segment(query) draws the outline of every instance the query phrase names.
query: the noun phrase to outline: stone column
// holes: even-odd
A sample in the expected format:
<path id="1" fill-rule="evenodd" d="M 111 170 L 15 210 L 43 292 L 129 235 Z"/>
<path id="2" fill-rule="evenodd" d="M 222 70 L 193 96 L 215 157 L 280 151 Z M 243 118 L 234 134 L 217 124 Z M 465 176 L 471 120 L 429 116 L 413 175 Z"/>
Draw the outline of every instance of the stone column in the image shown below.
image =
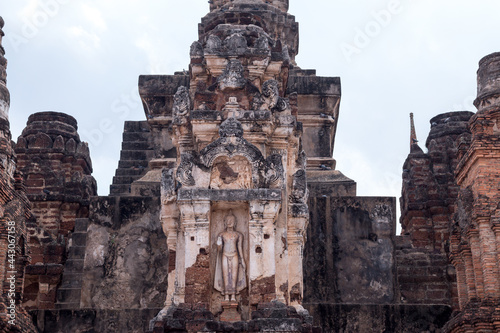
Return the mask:
<path id="1" fill-rule="evenodd" d="M 484 284 L 481 257 L 479 234 L 478 230 L 471 230 L 467 233 L 470 240 L 471 248 L 473 269 L 474 279 L 474 283 L 476 290 L 478 298 L 484 298 Z"/>
<path id="2" fill-rule="evenodd" d="M 275 223 L 280 205 L 278 201 L 273 202 L 259 201 L 250 201 L 250 208 L 249 235 L 249 266 L 250 296 L 250 303 L 254 304 L 260 301 L 270 301 L 276 296 L 272 293 L 264 296 L 261 292 L 262 284 L 273 284 L 266 290 L 274 290 L 276 278 L 275 245 L 276 238 L 275 227 Z M 267 300 L 262 300 L 261 297 L 267 297 Z"/>
<path id="3" fill-rule="evenodd" d="M 186 273 L 189 269 L 197 264 L 198 256 L 201 254 L 206 255 L 209 251 L 209 234 L 210 236 L 209 226 L 210 200 L 196 199 L 197 200 L 179 201 L 179 206 L 182 219 L 182 223 L 180 233 L 180 242 L 177 253 L 182 254 L 176 256 L 176 283 L 174 297 L 174 302 L 185 302 L 188 295 L 193 296 L 195 290 L 189 290 L 186 281 Z M 204 281 L 194 281 L 198 284 L 209 282 L 205 279 Z M 180 248 L 182 245 L 183 249 Z"/>
<path id="4" fill-rule="evenodd" d="M 288 262 L 289 286 L 288 284 L 290 299 L 290 305 L 294 306 L 302 304 L 303 290 L 303 269 L 302 265 L 303 259 L 304 237 L 307 219 L 303 217 L 291 218 L 289 216 L 287 237 L 288 241 Z"/>
<path id="5" fill-rule="evenodd" d="M 458 297 L 459 303 L 459 307 L 463 307 L 464 306 L 466 301 L 469 297 L 468 295 L 469 295 L 467 286 L 466 273 L 465 266 L 463 262 L 464 261 L 459 258 L 454 258 L 452 262 L 456 269 L 457 285 Z"/>
<path id="6" fill-rule="evenodd" d="M 497 262 L 498 254 L 494 252 L 496 251 L 495 236 L 490 224 L 490 218 L 485 217 L 478 221 L 479 227 L 479 234 L 481 245 L 481 258 L 484 281 L 484 290 L 486 298 L 500 298 L 499 274 L 498 261 Z"/>
<path id="7" fill-rule="evenodd" d="M 467 285 L 468 298 L 462 299 L 461 304 L 465 305 L 469 300 L 473 299 L 477 299 L 477 293 L 474 272 L 474 267 L 472 257 L 472 253 L 469 247 L 461 251 L 464 262 L 466 286 Z"/>

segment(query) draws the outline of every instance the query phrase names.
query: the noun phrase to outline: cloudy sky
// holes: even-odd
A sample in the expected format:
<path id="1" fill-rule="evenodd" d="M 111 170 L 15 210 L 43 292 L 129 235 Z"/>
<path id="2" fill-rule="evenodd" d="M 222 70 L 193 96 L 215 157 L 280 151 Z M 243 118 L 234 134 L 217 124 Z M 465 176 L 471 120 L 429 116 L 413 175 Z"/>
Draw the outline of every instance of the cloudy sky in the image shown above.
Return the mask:
<path id="1" fill-rule="evenodd" d="M 290 0 L 290 11 L 300 24 L 300 48 L 297 64 L 304 69 L 316 69 L 319 76 L 341 76 L 343 93 L 334 155 L 338 169 L 358 183 L 358 196 L 400 196 L 402 165 L 409 151 L 409 112 L 415 113 L 417 134 L 423 149 L 430 126 L 429 119 L 440 113 L 457 110 L 475 110 L 472 103 L 476 93 L 476 73 L 478 61 L 485 55 L 500 50 L 500 2 L 496 0 L 467 1 L 457 0 Z M 89 143 L 100 195 L 107 195 L 118 162 L 124 120 L 145 120 L 137 89 L 139 74 L 168 74 L 188 68 L 190 44 L 197 39 L 197 24 L 208 11 L 208 2 L 202 0 L 1 0 L 0 13 L 6 23 L 4 45 L 8 62 L 8 84 L 11 94 L 10 122 L 14 140 L 19 136 L 30 113 L 49 110 L 68 113 L 78 119 L 80 136 Z"/>

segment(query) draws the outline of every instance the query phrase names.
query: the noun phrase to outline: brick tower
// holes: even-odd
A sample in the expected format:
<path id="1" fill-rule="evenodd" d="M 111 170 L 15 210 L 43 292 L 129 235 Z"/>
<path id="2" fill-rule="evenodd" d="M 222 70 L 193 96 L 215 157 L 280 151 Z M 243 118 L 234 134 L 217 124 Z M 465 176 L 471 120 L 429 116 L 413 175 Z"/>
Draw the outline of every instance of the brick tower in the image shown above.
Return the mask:
<path id="1" fill-rule="evenodd" d="M 456 180 L 460 188 L 456 208 L 455 222 L 451 239 L 452 259 L 457 271 L 458 293 L 461 313 L 448 323 L 446 332 L 500 332 L 500 324 L 500 193 L 499 189 L 500 179 L 500 53 L 494 53 L 483 58 L 479 63 L 478 78 L 478 95 L 474 105 L 479 109 L 469 122 L 472 138 L 470 146 L 464 153 L 456 169 Z"/>
<path id="2" fill-rule="evenodd" d="M 0 332 L 36 332 L 31 318 L 21 304 L 23 297 L 23 286 L 25 278 L 25 268 L 30 262 L 29 237 L 26 225 L 33 217 L 30 204 L 24 190 L 23 180 L 16 166 L 16 157 L 11 142 L 11 135 L 8 114 L 10 102 L 9 91 L 6 86 L 6 72 L 7 62 L 2 44 L 4 21 L 0 16 Z"/>

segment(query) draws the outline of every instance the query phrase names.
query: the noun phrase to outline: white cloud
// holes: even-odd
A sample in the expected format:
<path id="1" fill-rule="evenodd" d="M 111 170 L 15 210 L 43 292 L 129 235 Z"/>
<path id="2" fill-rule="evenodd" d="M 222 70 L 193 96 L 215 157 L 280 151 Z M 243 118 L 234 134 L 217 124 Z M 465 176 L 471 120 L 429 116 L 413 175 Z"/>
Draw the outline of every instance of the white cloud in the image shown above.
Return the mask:
<path id="1" fill-rule="evenodd" d="M 87 21 L 91 23 L 93 28 L 97 30 L 102 32 L 107 30 L 107 25 L 102 13 L 98 8 L 90 6 L 88 3 L 82 3 L 81 6 L 82 14 Z"/>
<path id="2" fill-rule="evenodd" d="M 135 42 L 135 46 L 140 49 L 146 54 L 148 61 L 148 66 L 147 66 L 149 74 L 162 73 L 165 66 L 165 57 L 162 57 L 160 53 L 161 52 L 156 44 L 152 42 L 150 36 L 144 35 Z"/>
<path id="3" fill-rule="evenodd" d="M 21 19 L 26 18 L 31 18 L 36 14 L 38 10 L 39 0 L 29 0 L 27 4 L 20 8 L 18 12 L 18 17 Z"/>
<path id="4" fill-rule="evenodd" d="M 73 26 L 68 29 L 68 36 L 70 40 L 74 41 L 80 50 L 80 51 L 91 52 L 95 52 L 95 49 L 99 48 L 101 44 L 101 40 L 99 36 L 86 30 L 80 26 Z"/>

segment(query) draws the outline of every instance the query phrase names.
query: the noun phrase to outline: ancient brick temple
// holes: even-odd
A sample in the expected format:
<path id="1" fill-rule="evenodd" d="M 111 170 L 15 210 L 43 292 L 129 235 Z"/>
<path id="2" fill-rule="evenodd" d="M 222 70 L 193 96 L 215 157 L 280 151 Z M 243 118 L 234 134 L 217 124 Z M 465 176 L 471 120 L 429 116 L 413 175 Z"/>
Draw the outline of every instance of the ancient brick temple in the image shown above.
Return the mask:
<path id="1" fill-rule="evenodd" d="M 0 332 L 435 332 L 500 332 L 500 53 L 487 56 L 479 63 L 477 112 L 450 112 L 433 117 L 425 152 L 419 147 L 411 116 L 410 152 L 403 166 L 401 206 L 402 236 L 396 236 L 396 198 L 356 196 L 356 183 L 337 170 L 333 154 L 341 94 L 340 78 L 316 76 L 315 70 L 303 70 L 294 62 L 298 51 L 298 24 L 288 12 L 288 0 L 211 0 L 210 11 L 199 24 L 199 39 L 191 45 L 189 72 L 139 77 L 139 88 L 146 120 L 125 122 L 120 160 L 108 196 L 97 196 L 88 145 L 80 140 L 76 119 L 58 111 L 32 114 L 17 142 L 11 141 L 5 51 L 0 47 L 0 251 Z M 0 43 L 4 23 L 0 18 Z"/>

